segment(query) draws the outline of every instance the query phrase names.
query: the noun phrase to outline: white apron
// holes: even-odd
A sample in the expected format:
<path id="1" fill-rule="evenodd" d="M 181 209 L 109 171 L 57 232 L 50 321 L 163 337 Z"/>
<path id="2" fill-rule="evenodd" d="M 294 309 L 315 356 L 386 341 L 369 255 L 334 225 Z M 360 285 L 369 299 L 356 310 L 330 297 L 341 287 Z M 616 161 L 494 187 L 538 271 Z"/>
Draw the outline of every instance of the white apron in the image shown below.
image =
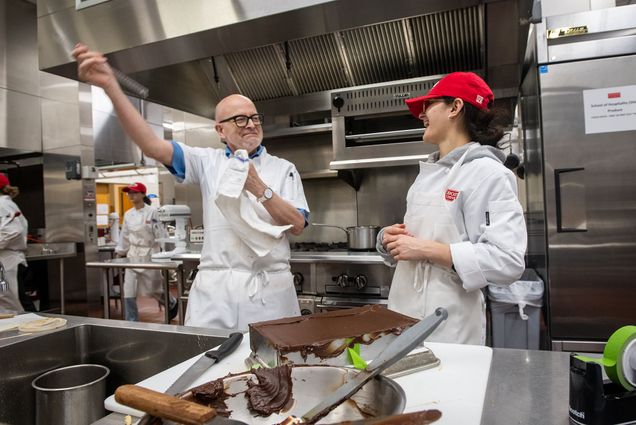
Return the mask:
<path id="1" fill-rule="evenodd" d="M 126 256 L 129 258 L 137 258 L 140 260 L 149 260 L 152 254 L 160 250 L 155 240 L 155 235 L 153 231 L 153 223 L 146 223 L 146 219 L 153 216 L 145 214 L 140 214 L 135 216 L 135 220 L 130 220 L 126 223 L 128 228 L 128 238 L 130 246 Z M 126 269 L 124 276 L 124 297 L 133 298 L 139 295 L 147 296 L 147 295 L 159 298 L 163 293 L 161 274 L 160 270 L 144 269 Z"/>
<path id="2" fill-rule="evenodd" d="M 208 262 L 214 265 L 201 267 L 190 290 L 185 320 L 185 325 L 231 330 L 247 330 L 250 323 L 301 315 L 288 261 L 290 256 L 288 239 L 284 236 L 276 242 L 272 250 L 266 255 L 259 257 L 250 246 L 249 235 L 240 235 L 235 231 L 216 205 L 214 200 L 203 196 L 207 208 L 205 222 L 204 249 L 211 258 Z M 260 169 L 260 161 L 254 161 L 258 173 L 264 181 L 272 180 L 266 169 Z M 215 170 L 218 182 L 226 169 L 227 164 Z M 265 209 L 260 203 L 253 201 L 256 209 Z M 270 217 L 266 211 L 257 212 L 263 217 Z"/>
<path id="3" fill-rule="evenodd" d="M 458 275 L 451 269 L 425 261 L 399 261 L 396 268 L 389 295 L 389 309 L 420 319 L 432 314 L 437 307 L 445 307 L 448 312 L 448 317 L 426 341 L 484 345 L 486 333 L 485 304 L 482 292 L 478 290 L 467 292 L 463 287 Z M 407 230 L 419 239 L 436 241 L 446 244 L 456 243 L 462 241 L 453 218 L 447 207 L 445 196 L 447 189 L 452 186 L 453 181 L 471 148 L 470 147 L 451 169 L 441 189 L 431 191 L 428 187 L 418 184 L 418 178 L 409 191 L 404 221 Z M 442 167 L 433 163 L 420 163 L 420 173 L 427 173 L 430 167 Z"/>

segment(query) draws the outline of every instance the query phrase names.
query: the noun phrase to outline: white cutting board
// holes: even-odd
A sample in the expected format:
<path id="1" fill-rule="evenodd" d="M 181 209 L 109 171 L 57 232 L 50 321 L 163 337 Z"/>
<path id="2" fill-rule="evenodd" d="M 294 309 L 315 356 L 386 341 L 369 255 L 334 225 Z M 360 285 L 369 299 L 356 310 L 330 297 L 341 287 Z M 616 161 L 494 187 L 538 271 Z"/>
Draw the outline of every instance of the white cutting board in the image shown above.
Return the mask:
<path id="1" fill-rule="evenodd" d="M 428 409 L 436 409 L 442 411 L 442 418 L 434 425 L 455 424 L 471 425 L 480 424 L 493 350 L 489 347 L 466 345 L 435 343 L 425 343 L 441 361 L 439 366 L 395 379 L 403 388 L 407 396 L 405 413 Z M 236 351 L 203 374 L 192 386 L 198 385 L 229 374 L 246 370 L 244 361 L 250 353 L 249 342 L 249 335 L 245 334 L 243 341 Z M 200 355 L 198 355 L 137 384 L 163 393 Z M 140 417 L 143 413 L 117 403 L 112 395 L 105 400 L 105 408 L 110 411 Z"/>

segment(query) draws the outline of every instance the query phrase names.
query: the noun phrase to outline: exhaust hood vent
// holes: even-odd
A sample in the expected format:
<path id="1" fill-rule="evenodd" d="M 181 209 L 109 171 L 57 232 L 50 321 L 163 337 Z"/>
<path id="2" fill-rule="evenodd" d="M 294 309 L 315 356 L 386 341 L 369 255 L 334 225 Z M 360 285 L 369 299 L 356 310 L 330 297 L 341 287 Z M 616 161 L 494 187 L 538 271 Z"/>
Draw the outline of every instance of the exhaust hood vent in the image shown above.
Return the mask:
<path id="1" fill-rule="evenodd" d="M 229 69 L 241 93 L 256 101 L 336 89 L 411 78 L 418 76 L 442 74 L 454 71 L 463 71 L 483 68 L 483 6 L 475 6 L 378 24 L 246 50 L 225 55 Z"/>
<path id="2" fill-rule="evenodd" d="M 39 61 L 43 70 L 76 79 L 76 66 L 68 54 L 76 40 L 82 40 L 94 49 L 108 53 L 109 63 L 150 89 L 149 101 L 210 118 L 219 99 L 231 93 L 241 93 L 259 102 L 449 73 L 455 71 L 481 70 L 498 97 L 516 97 L 532 0 L 448 0 L 442 1 L 384 0 L 299 0 L 292 2 L 264 2 L 257 0 L 190 0 L 183 2 L 168 0 L 120 0 L 77 11 L 68 0 L 38 0 Z"/>

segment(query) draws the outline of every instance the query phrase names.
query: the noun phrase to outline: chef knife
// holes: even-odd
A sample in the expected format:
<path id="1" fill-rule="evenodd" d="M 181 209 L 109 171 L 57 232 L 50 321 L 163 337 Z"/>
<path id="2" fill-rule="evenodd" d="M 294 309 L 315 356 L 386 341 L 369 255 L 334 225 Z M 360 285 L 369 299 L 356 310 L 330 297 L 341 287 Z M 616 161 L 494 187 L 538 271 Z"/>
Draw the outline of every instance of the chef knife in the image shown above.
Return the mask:
<path id="1" fill-rule="evenodd" d="M 115 400 L 119 403 L 140 410 L 147 412 L 152 417 L 157 417 L 174 421 L 180 424 L 191 425 L 248 425 L 244 422 L 226 418 L 216 415 L 216 411 L 212 408 L 142 387 L 134 385 L 123 385 L 118 387 L 115 393 Z"/>
<path id="2" fill-rule="evenodd" d="M 166 394 L 175 395 L 184 391 L 209 368 L 233 352 L 240 344 L 243 338 L 243 333 L 234 332 L 216 349 L 210 350 L 206 352 L 179 377 L 165 392 Z"/>
<path id="3" fill-rule="evenodd" d="M 235 332 L 230 335 L 218 348 L 206 352 L 179 377 L 164 393 L 173 396 L 184 391 L 207 370 L 213 365 L 232 353 L 240 344 L 243 338 L 243 333 Z M 141 419 L 138 425 L 146 425 L 151 423 L 153 419 L 151 415 L 146 414 Z"/>
<path id="4" fill-rule="evenodd" d="M 341 386 L 318 404 L 302 416 L 303 423 L 313 423 L 331 411 L 356 392 L 367 382 L 385 369 L 398 361 L 415 348 L 431 334 L 448 316 L 446 309 L 440 307 L 436 309 L 434 313 L 428 316 L 415 325 L 406 330 L 384 349 L 380 355 L 371 362 L 371 364 L 361 371 L 350 381 Z"/>

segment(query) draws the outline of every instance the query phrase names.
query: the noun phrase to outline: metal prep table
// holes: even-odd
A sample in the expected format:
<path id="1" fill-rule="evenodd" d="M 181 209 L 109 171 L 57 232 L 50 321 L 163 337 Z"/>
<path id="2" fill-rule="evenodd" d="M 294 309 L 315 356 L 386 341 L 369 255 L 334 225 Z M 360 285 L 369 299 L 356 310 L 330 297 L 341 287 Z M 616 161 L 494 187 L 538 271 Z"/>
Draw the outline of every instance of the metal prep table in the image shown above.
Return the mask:
<path id="1" fill-rule="evenodd" d="M 182 262 L 166 261 L 156 262 L 142 258 L 126 257 L 128 258 L 116 258 L 108 260 L 95 262 L 86 262 L 86 268 L 103 268 L 105 275 L 105 279 L 102 285 L 102 291 L 104 311 L 104 319 L 110 319 L 109 287 L 109 283 L 111 279 L 111 271 L 114 269 L 139 269 L 170 270 L 176 270 L 178 275 L 181 276 Z M 165 272 L 164 285 L 164 301 L 165 323 L 169 323 L 169 274 Z M 123 290 L 120 290 L 120 295 L 123 314 L 125 307 Z M 182 317 L 181 304 L 178 304 L 179 313 L 179 317 Z"/>
<path id="2" fill-rule="evenodd" d="M 64 258 L 76 257 L 77 253 L 75 242 L 70 242 L 68 243 L 56 243 L 34 244 L 28 244 L 25 256 L 27 262 L 50 260 L 59 260 L 60 274 L 60 310 L 61 314 L 65 314 L 65 296 L 64 273 Z"/>

